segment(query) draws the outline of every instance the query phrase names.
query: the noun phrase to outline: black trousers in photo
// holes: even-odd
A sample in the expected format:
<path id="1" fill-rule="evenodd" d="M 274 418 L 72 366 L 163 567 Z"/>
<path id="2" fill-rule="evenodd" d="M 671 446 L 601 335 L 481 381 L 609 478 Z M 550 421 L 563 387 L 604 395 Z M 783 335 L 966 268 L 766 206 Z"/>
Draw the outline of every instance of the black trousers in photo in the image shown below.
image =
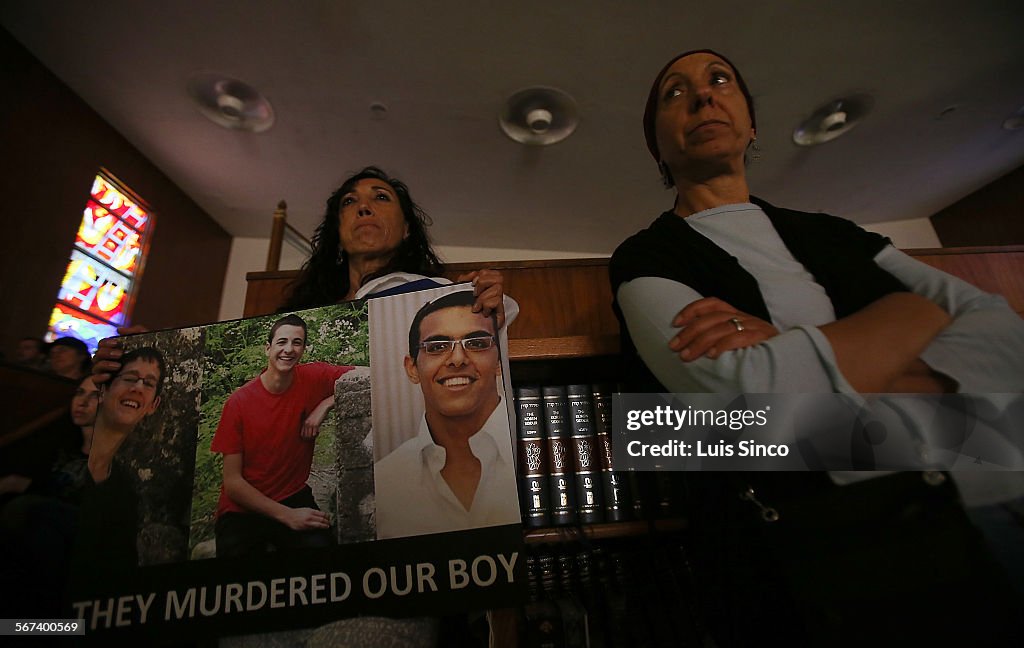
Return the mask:
<path id="1" fill-rule="evenodd" d="M 319 529 L 296 531 L 268 517 L 254 513 L 229 512 L 221 516 L 215 523 L 216 549 L 218 557 L 252 557 L 272 551 L 331 546 L 335 544 L 331 529 Z M 311 489 L 308 485 L 297 493 L 279 502 L 290 508 L 311 508 L 319 510 L 312 494 Z"/>

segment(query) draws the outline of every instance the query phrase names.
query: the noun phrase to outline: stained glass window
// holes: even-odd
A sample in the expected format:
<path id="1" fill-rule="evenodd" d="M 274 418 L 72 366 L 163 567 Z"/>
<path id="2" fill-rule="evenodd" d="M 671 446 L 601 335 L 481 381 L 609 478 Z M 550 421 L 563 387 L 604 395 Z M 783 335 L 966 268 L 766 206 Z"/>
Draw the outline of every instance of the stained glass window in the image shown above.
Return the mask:
<path id="1" fill-rule="evenodd" d="M 139 281 L 153 221 L 149 208 L 129 190 L 102 171 L 94 179 L 64 277 L 50 319 L 47 340 L 70 336 L 82 339 L 93 352 L 99 340 L 116 334 L 116 327 L 126 324 L 133 304 L 134 293 Z"/>

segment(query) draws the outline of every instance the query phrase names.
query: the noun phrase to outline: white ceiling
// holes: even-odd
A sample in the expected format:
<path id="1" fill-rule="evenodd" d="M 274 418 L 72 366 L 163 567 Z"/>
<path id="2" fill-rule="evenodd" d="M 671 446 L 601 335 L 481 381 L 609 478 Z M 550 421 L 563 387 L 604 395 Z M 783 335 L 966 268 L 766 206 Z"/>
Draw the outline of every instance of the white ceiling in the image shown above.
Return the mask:
<path id="1" fill-rule="evenodd" d="M 665 60 L 682 50 L 711 46 L 738 64 L 756 99 L 761 157 L 749 170 L 753 192 L 785 206 L 836 213 L 863 223 L 926 217 L 1024 163 L 1024 130 L 1005 132 L 1000 124 L 1024 104 L 1024 2 L 1009 0 L 823 2 L 819 0 L 693 3 L 677 1 L 465 2 L 262 0 L 257 1 L 5 0 L 0 5 L 0 23 L 233 235 L 266 237 L 277 200 L 288 200 L 290 222 L 308 235 L 321 217 L 324 200 L 348 173 L 375 163 L 408 182 L 417 201 L 434 217 L 435 242 L 447 245 L 605 253 L 672 204 L 672 193 L 662 190 L 654 163 L 645 149 L 640 121 L 649 84 Z M 532 85 L 556 86 L 576 97 L 582 123 L 567 141 L 532 149 L 506 139 L 496 121 L 504 100 L 514 92 Z M 225 130 L 202 118 L 185 91 L 188 77 L 204 69 L 246 80 L 271 100 L 277 116 L 274 127 L 261 135 Z M 874 95 L 874 110 L 861 125 L 842 138 L 812 149 L 798 148 L 789 137 L 797 123 L 826 101 L 856 92 Z M 385 120 L 373 119 L 368 106 L 377 101 L 389 107 Z"/>

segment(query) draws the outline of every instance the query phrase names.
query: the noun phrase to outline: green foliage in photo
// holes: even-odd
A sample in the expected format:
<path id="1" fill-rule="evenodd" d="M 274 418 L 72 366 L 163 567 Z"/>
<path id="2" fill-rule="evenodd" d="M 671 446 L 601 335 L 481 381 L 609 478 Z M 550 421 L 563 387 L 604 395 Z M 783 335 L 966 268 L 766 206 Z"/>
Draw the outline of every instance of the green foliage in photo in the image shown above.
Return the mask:
<path id="1" fill-rule="evenodd" d="M 266 350 L 267 338 L 272 324 L 285 314 L 267 316 L 210 325 L 206 330 L 200 422 L 196 450 L 196 458 L 189 549 L 214 537 L 213 527 L 222 481 L 222 455 L 210 453 L 210 446 L 226 400 L 237 389 L 260 374 L 267 366 Z M 307 345 L 301 361 L 305 363 L 320 361 L 343 365 L 369 366 L 369 338 L 367 308 L 364 302 L 349 302 L 322 308 L 295 312 L 307 322 Z M 316 444 L 314 467 L 333 463 L 334 438 L 337 428 L 337 417 L 331 412 L 323 424 Z"/>

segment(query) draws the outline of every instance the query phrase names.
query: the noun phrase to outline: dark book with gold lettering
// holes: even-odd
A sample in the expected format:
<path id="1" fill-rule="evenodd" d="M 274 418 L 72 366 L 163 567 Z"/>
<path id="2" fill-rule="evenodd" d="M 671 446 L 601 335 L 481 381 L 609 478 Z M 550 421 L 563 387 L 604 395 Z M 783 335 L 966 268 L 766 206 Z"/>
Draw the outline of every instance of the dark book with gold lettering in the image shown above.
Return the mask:
<path id="1" fill-rule="evenodd" d="M 567 392 L 565 386 L 544 386 L 542 392 L 544 414 L 543 421 L 548 443 L 548 460 L 551 503 L 551 520 L 553 525 L 565 525 L 574 524 L 577 519 L 575 504 L 575 485 L 573 473 L 574 451 L 572 447 L 572 430 L 568 415 Z"/>
<path id="2" fill-rule="evenodd" d="M 577 514 L 579 522 L 585 524 L 601 523 L 604 519 L 602 499 L 601 473 L 598 442 L 593 423 L 593 410 L 590 385 L 586 384 L 568 385 L 567 392 L 568 410 L 572 432 L 572 442 L 577 502 Z"/>
<path id="3" fill-rule="evenodd" d="M 527 557 L 527 572 L 529 592 L 529 601 L 524 610 L 523 636 L 520 645 L 526 648 L 566 648 L 565 633 L 560 609 L 555 600 L 555 578 L 553 556 L 535 557 L 531 555 Z"/>
<path id="4" fill-rule="evenodd" d="M 540 388 L 536 386 L 518 387 L 514 390 L 518 447 L 519 490 L 522 518 L 525 526 L 533 528 L 551 525 L 551 515 L 549 499 L 549 478 L 547 457 L 548 451 L 542 420 L 544 414 Z"/>
<path id="5" fill-rule="evenodd" d="M 596 384 L 592 386 L 593 408 L 593 424 L 596 434 L 600 464 L 603 501 L 606 522 L 627 520 L 633 517 L 632 512 L 633 503 L 630 485 L 626 475 L 615 470 L 613 457 L 612 432 L 612 394 L 615 388 L 609 384 Z"/>

